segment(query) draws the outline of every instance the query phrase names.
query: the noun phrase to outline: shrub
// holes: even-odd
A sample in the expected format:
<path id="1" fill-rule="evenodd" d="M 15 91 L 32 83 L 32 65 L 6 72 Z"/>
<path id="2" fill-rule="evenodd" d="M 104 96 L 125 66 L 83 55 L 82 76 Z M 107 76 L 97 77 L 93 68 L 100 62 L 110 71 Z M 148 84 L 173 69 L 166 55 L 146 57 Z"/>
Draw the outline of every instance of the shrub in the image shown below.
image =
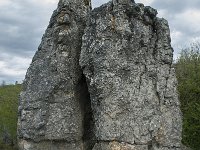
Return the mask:
<path id="1" fill-rule="evenodd" d="M 195 150 L 199 150 L 200 148 L 200 95 L 200 45 L 199 43 L 195 43 L 190 46 L 190 47 L 183 49 L 182 50 L 180 56 L 177 60 L 175 64 L 176 68 L 176 73 L 178 81 L 178 90 L 180 95 L 181 107 L 183 114 L 183 137 L 182 141 L 186 146 L 190 147 Z"/>

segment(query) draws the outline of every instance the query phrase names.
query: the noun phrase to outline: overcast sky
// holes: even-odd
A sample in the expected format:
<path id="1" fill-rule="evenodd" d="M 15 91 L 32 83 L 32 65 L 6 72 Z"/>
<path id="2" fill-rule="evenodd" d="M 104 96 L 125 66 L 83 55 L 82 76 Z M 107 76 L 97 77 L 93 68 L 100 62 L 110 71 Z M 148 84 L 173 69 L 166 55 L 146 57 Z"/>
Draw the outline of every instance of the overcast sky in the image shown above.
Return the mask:
<path id="1" fill-rule="evenodd" d="M 0 82 L 4 80 L 8 83 L 13 83 L 16 81 L 23 81 L 26 71 L 30 64 L 32 58 L 41 40 L 42 35 L 45 31 L 52 13 L 57 6 L 58 0 L 0 0 L 0 67 Z M 172 41 L 172 45 L 175 51 L 174 54 L 174 58 L 178 57 L 179 49 L 194 41 L 200 39 L 200 0 L 135 0 L 135 2 L 140 3 L 144 3 L 144 5 L 149 5 L 157 9 L 159 13 L 158 17 L 163 17 L 167 19 L 170 25 Z M 110 0 L 93 0 L 92 3 L 93 7 L 96 7 Z"/>

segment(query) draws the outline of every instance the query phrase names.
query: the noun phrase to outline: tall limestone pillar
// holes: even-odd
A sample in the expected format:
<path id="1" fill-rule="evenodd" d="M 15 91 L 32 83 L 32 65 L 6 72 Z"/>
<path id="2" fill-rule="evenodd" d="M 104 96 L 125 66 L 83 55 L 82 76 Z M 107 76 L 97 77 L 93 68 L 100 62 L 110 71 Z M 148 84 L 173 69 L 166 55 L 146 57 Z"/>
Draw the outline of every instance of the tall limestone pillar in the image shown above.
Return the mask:
<path id="1" fill-rule="evenodd" d="M 94 124 L 94 132 L 98 142 L 94 146 L 93 150 L 180 150 L 181 138 L 181 131 L 182 121 L 180 108 L 176 87 L 177 83 L 174 70 L 172 66 L 173 52 L 170 42 L 170 33 L 167 21 L 156 17 L 157 11 L 150 7 L 146 7 L 142 4 L 137 4 L 131 0 L 113 0 L 113 1 L 93 10 L 90 15 L 84 35 L 80 61 L 85 76 L 86 76 L 91 97 L 91 103 L 95 120 Z"/>
<path id="2" fill-rule="evenodd" d="M 42 39 L 42 41 L 37 51 L 27 72 L 23 86 L 23 90 L 20 95 L 18 127 L 19 149 L 22 150 L 82 150 L 85 146 L 85 142 L 83 137 L 84 131 L 83 129 L 84 125 L 84 108 L 81 106 L 88 102 L 88 94 L 84 90 L 86 85 L 80 68 L 78 63 L 81 49 L 82 37 L 85 27 L 86 17 L 91 8 L 90 4 L 90 0 L 60 0 L 57 8 L 52 15 L 49 25 Z"/>

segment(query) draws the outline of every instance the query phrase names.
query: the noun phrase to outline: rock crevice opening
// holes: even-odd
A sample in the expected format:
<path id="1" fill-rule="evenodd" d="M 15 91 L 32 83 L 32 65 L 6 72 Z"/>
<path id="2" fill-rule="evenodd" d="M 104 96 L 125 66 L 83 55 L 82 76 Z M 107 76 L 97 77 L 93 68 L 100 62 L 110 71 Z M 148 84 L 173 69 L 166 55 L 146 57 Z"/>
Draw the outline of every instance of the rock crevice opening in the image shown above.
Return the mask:
<path id="1" fill-rule="evenodd" d="M 93 129 L 94 129 L 94 122 L 93 113 L 91 105 L 90 93 L 89 93 L 87 84 L 86 79 L 86 78 L 82 72 L 82 76 L 80 82 L 78 84 L 78 93 L 76 94 L 80 94 L 80 104 L 82 108 L 83 120 L 83 134 L 82 138 L 84 145 L 84 149 L 87 150 L 92 149 L 96 141 L 96 140 Z"/>

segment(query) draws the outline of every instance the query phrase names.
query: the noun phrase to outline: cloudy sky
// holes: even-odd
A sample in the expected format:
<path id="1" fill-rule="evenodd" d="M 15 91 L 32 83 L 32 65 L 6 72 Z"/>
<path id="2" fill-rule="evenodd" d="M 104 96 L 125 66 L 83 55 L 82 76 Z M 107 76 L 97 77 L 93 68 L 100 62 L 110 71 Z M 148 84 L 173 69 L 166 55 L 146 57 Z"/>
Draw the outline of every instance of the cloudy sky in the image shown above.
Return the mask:
<path id="1" fill-rule="evenodd" d="M 0 0 L 0 67 L 0 84 L 3 80 L 9 83 L 13 83 L 16 81 L 23 81 L 26 71 L 30 64 L 31 60 L 33 56 L 36 51 L 41 39 L 43 33 L 44 33 L 51 15 L 53 11 L 57 6 L 58 0 Z M 149 5 L 157 9 L 159 13 L 159 17 L 163 17 L 167 19 L 170 25 L 172 41 L 172 45 L 175 51 L 174 54 L 174 58 L 176 58 L 181 48 L 194 41 L 200 39 L 200 0 L 134 0 L 138 3 L 144 3 L 144 5 Z M 110 0 L 93 0 L 92 3 L 93 7 L 96 7 Z"/>

